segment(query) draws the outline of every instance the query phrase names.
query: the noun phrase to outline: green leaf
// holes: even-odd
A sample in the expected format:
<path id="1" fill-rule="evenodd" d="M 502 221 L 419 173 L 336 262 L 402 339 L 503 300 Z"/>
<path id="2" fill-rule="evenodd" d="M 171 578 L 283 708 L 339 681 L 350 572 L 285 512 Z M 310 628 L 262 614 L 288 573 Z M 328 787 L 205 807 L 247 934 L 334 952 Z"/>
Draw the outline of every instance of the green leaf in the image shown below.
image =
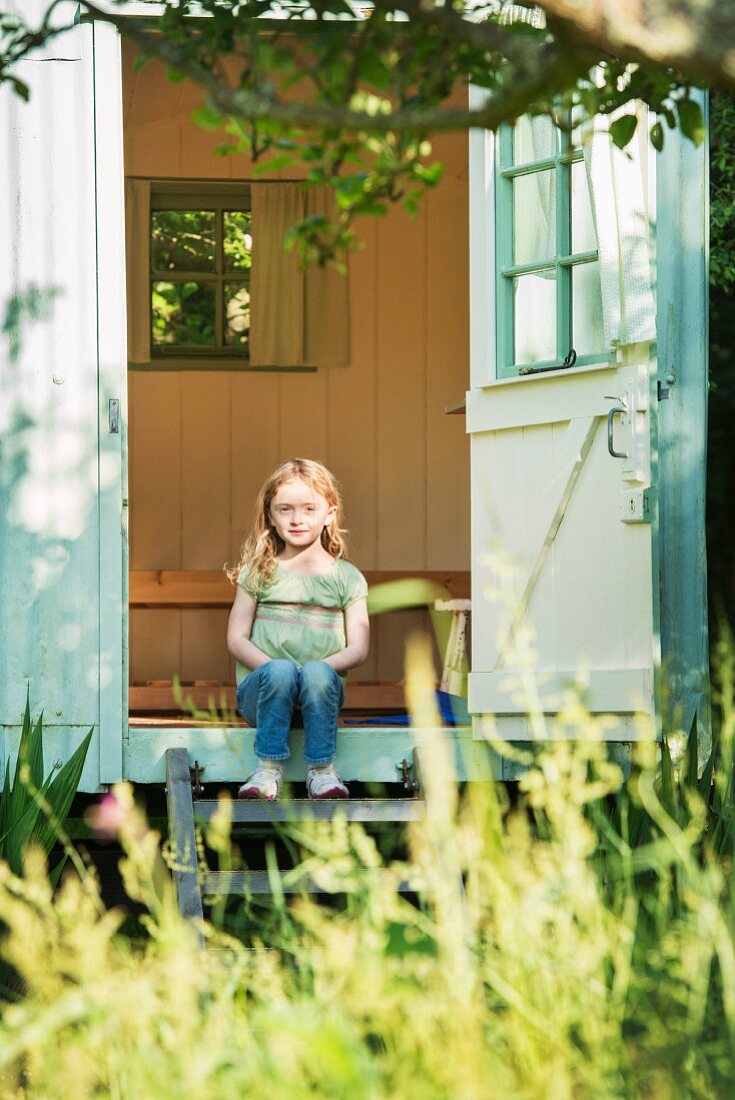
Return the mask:
<path id="1" fill-rule="evenodd" d="M 661 789 L 660 800 L 663 807 L 670 816 L 675 817 L 676 811 L 676 802 L 675 795 L 673 766 L 669 749 L 665 738 L 661 743 Z"/>
<path id="2" fill-rule="evenodd" d="M 216 130 L 222 125 L 222 116 L 216 111 L 208 106 L 204 106 L 195 110 L 191 113 L 191 117 L 195 124 L 206 130 Z"/>
<path id="3" fill-rule="evenodd" d="M 612 121 L 609 128 L 612 139 L 615 145 L 619 148 L 624 148 L 632 138 L 636 130 L 638 120 L 636 114 L 626 114 Z"/>
<path id="4" fill-rule="evenodd" d="M 33 831 L 31 840 L 40 846 L 47 855 L 57 836 L 57 822 L 62 824 L 68 814 L 73 798 L 77 791 L 89 747 L 94 731 L 93 726 L 70 758 L 60 770 L 47 789 L 45 799 L 52 811 L 55 822 L 44 815 L 40 817 Z"/>
<path id="5" fill-rule="evenodd" d="M 677 109 L 681 128 L 684 135 L 688 138 L 697 146 L 701 145 L 706 136 L 706 128 L 702 112 L 699 103 L 692 99 L 687 98 L 677 101 Z"/>
<path id="6" fill-rule="evenodd" d="M 26 102 L 28 102 L 30 93 L 28 85 L 16 77 L 10 77 L 9 80 L 15 92 L 20 98 Z"/>
<path id="7" fill-rule="evenodd" d="M 661 152 L 664 144 L 664 131 L 660 122 L 656 122 L 652 127 L 650 133 L 650 139 L 652 144 L 656 151 Z"/>

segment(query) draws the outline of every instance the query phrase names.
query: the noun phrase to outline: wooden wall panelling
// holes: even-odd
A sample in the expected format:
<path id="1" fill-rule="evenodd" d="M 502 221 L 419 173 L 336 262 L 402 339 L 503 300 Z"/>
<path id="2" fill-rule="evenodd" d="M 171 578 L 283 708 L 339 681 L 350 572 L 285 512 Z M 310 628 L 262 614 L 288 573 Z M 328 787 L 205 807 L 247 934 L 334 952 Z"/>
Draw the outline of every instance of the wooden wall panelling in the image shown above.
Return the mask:
<path id="1" fill-rule="evenodd" d="M 315 373 L 303 374 L 281 374 L 279 381 L 281 396 L 281 420 L 280 429 L 282 461 L 295 457 L 304 457 L 326 462 L 328 449 L 328 433 L 326 413 L 327 403 L 327 382 L 325 369 Z"/>
<path id="2" fill-rule="evenodd" d="M 182 462 L 181 526 L 182 530 L 182 567 L 186 569 L 208 569 L 222 567 L 229 556 L 230 537 L 231 465 L 230 420 L 231 376 L 228 372 L 187 372 L 182 378 L 181 440 Z M 221 613 L 209 610 L 182 613 L 182 650 L 181 667 L 191 679 L 192 669 L 208 667 L 211 676 L 227 677 L 229 665 Z M 218 645 L 214 642 L 219 630 Z"/>
<path id="3" fill-rule="evenodd" d="M 123 36 L 122 45 L 123 101 L 125 105 L 124 124 L 125 128 L 145 125 L 157 119 L 169 120 L 181 112 L 180 106 L 185 86 L 184 82 L 171 81 L 166 74 L 166 67 L 161 61 L 151 60 L 139 68 L 134 67 L 139 51 L 139 46 Z"/>
<path id="4" fill-rule="evenodd" d="M 226 645 L 226 631 L 229 612 L 209 609 L 186 609 L 181 612 L 182 616 L 182 657 L 180 673 L 181 678 L 185 680 L 212 679 L 224 682 L 234 682 L 234 662 L 230 661 Z"/>
<path id="5" fill-rule="evenodd" d="M 196 165 L 196 177 L 207 179 L 230 179 L 231 174 L 230 156 L 217 156 L 214 152 L 216 147 L 222 145 L 228 138 L 222 131 L 212 131 L 204 130 L 185 119 L 179 124 L 180 134 L 181 164 L 180 175 L 185 176 L 192 175 L 192 167 Z"/>
<path id="6" fill-rule="evenodd" d="M 182 486 L 180 421 L 181 413 L 181 376 L 175 373 L 155 373 L 131 372 L 129 376 L 129 493 L 130 561 L 132 568 L 181 568 L 181 498 Z M 167 677 L 178 669 L 181 661 L 181 611 L 133 610 L 130 616 L 130 667 L 132 680 Z"/>
<path id="7" fill-rule="evenodd" d="M 351 556 L 357 566 L 363 570 L 373 567 L 377 560 L 377 534 L 378 500 L 377 481 L 376 302 L 377 269 L 376 258 L 377 223 L 375 219 L 365 218 L 355 228 L 364 246 L 350 257 L 351 360 L 348 367 L 327 370 L 328 464 L 342 485 Z M 352 679 L 372 680 L 377 678 L 377 622 L 375 622 L 369 656 L 366 662 L 350 674 Z"/>
<path id="8" fill-rule="evenodd" d="M 146 177 L 175 177 L 179 175 L 181 162 L 181 127 L 157 123 L 127 130 L 124 143 L 125 169 L 127 175 Z"/>
<path id="9" fill-rule="evenodd" d="M 170 609 L 131 609 L 129 621 L 129 658 L 130 680 L 134 682 L 145 682 L 151 679 L 168 679 L 181 674 L 181 629 L 182 611 Z"/>
<path id="10" fill-rule="evenodd" d="M 426 216 L 412 221 L 403 209 L 394 209 L 378 226 L 377 361 L 377 408 L 378 568 L 425 568 L 426 559 L 426 315 L 425 278 L 426 250 Z M 422 612 L 407 612 L 401 615 L 403 629 L 385 619 L 377 629 L 377 668 L 379 679 L 390 679 L 402 674 L 405 631 L 423 627 Z"/>
<path id="11" fill-rule="evenodd" d="M 229 561 L 235 563 L 242 544 L 250 528 L 256 497 L 264 481 L 281 460 L 280 419 L 281 387 L 279 374 L 244 372 L 232 375 L 230 419 L 231 456 L 230 505 L 230 534 Z"/>
<path id="12" fill-rule="evenodd" d="M 137 371 L 129 373 L 129 446 L 132 457 L 130 471 L 130 542 L 131 564 L 133 568 L 182 569 L 181 538 L 181 509 L 182 477 L 181 452 L 181 385 L 183 376 L 173 372 L 148 373 Z"/>
<path id="13" fill-rule="evenodd" d="M 469 385 L 468 201 L 466 184 L 449 176 L 426 198 L 426 212 L 428 233 L 426 330 L 427 334 L 427 399 L 426 403 L 427 475 L 427 567 L 432 568 L 469 569 L 469 445 L 463 415 L 447 415 L 443 408 L 462 399 Z"/>

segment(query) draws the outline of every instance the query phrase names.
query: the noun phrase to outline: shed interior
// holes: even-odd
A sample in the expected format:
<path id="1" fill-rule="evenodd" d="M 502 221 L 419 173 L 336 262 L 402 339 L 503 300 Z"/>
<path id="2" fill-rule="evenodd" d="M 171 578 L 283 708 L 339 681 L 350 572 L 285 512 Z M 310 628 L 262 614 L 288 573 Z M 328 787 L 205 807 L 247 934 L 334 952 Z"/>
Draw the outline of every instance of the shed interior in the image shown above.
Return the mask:
<path id="1" fill-rule="evenodd" d="M 155 571 L 174 581 L 184 572 L 215 574 L 238 557 L 258 489 L 271 470 L 287 457 L 306 456 L 325 462 L 342 484 L 352 560 L 366 573 L 433 571 L 456 579 L 455 595 L 468 595 L 470 503 L 469 450 L 463 415 L 445 412 L 462 401 L 469 383 L 468 154 L 466 133 L 438 136 L 432 154 L 444 164 L 444 177 L 413 220 L 400 206 L 383 218 L 363 219 L 358 229 L 363 245 L 349 261 L 351 352 L 350 365 L 297 373 L 247 369 L 169 369 L 131 364 L 128 379 L 129 561 L 134 601 L 141 573 Z M 223 135 L 198 128 L 190 117 L 202 98 L 195 85 L 169 81 L 162 65 L 153 61 L 136 70 L 134 46 L 122 43 L 125 175 L 147 179 L 247 182 L 257 179 L 247 154 L 213 155 Z M 135 688 L 171 682 L 200 683 L 217 698 L 216 684 L 234 684 L 234 664 L 225 646 L 227 607 L 189 606 L 130 606 L 131 715 L 149 726 L 157 711 Z M 426 611 L 406 610 L 374 618 L 370 656 L 364 666 L 351 673 L 350 681 L 393 682 L 402 678 L 405 640 L 411 630 L 429 625 Z M 298 179 L 298 172 L 288 169 L 267 175 L 269 179 Z M 159 708 L 158 721 L 174 721 L 169 708 Z"/>

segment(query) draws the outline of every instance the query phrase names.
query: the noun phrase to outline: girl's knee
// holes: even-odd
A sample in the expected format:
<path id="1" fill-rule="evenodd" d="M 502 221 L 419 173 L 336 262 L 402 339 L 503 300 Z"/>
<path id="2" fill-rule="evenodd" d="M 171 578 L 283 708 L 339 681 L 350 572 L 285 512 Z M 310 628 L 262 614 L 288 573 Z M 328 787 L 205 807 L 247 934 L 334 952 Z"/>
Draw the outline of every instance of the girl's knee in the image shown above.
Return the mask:
<path id="1" fill-rule="evenodd" d="M 285 659 L 272 659 L 261 667 L 263 680 L 271 684 L 285 687 L 295 685 L 298 680 L 298 667 L 292 662 Z"/>
<path id="2" fill-rule="evenodd" d="M 302 686 L 304 683 L 315 686 L 326 686 L 335 682 L 339 682 L 339 677 L 334 669 L 323 661 L 311 661 L 305 663 L 301 669 L 300 675 Z"/>

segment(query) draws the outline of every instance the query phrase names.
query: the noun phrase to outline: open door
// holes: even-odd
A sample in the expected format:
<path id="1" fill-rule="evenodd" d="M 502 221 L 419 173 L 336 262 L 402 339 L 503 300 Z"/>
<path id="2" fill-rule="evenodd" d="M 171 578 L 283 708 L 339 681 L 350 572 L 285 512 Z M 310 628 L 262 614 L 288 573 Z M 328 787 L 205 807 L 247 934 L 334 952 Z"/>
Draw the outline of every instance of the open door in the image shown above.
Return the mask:
<path id="1" fill-rule="evenodd" d="M 556 734 L 554 720 L 568 688 L 577 685 L 591 714 L 607 714 L 606 739 L 629 742 L 655 727 L 654 681 L 659 662 L 657 504 L 656 499 L 656 368 L 649 337 L 629 337 L 654 322 L 647 242 L 643 234 L 634 243 L 647 299 L 639 322 L 629 324 L 627 339 L 612 339 L 602 317 L 601 266 L 605 259 L 596 234 L 583 149 L 545 120 L 521 120 L 498 135 L 474 133 L 471 146 L 472 336 L 472 387 L 467 396 L 467 429 L 471 438 L 472 532 L 472 669 L 469 682 L 469 705 L 478 738 L 488 729 L 503 740 L 524 741 Z M 627 218 L 648 228 L 648 208 Z M 638 198 L 647 203 L 645 171 Z"/>
<path id="2" fill-rule="evenodd" d="M 121 778 L 126 675 L 123 584 L 125 575 L 124 474 L 125 372 L 122 135 L 118 33 L 107 25 L 82 23 L 52 41 L 19 68 L 30 89 L 30 101 L 24 104 L 7 86 L 0 90 L 0 150 L 7 173 L 6 201 L 0 205 L 0 238 L 8 244 L 0 258 L 0 309 L 15 301 L 19 319 L 17 343 L 0 373 L 0 570 L 2 577 L 0 625 L 0 748 L 11 757 L 17 750 L 27 690 L 34 714 L 44 708 L 45 766 L 68 758 L 91 727 L 95 730 L 81 782 L 84 792 Z"/>

